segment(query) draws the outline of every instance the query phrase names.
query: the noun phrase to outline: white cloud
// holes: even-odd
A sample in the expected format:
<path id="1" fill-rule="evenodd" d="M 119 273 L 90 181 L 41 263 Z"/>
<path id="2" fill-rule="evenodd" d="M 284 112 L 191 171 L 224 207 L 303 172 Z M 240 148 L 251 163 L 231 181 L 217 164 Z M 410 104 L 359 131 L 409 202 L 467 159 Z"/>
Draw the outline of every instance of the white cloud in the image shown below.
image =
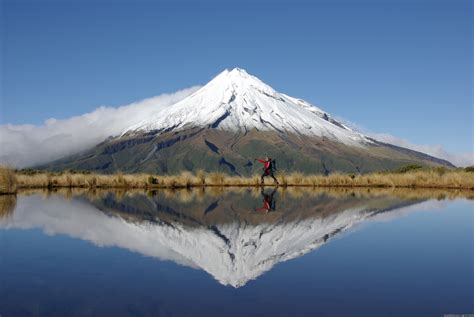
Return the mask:
<path id="1" fill-rule="evenodd" d="M 425 153 L 432 156 L 443 159 L 447 160 L 456 166 L 464 167 L 467 166 L 474 165 L 474 152 L 470 152 L 460 153 L 455 154 L 447 152 L 441 145 L 434 145 L 414 144 L 407 140 L 400 138 L 394 136 L 386 133 L 367 133 L 367 135 L 379 141 L 392 144 L 414 150 Z"/>
<path id="2" fill-rule="evenodd" d="M 442 145 L 436 145 L 416 144 L 409 141 L 392 135 L 388 133 L 383 133 L 371 132 L 362 126 L 340 117 L 335 118 L 352 129 L 372 138 L 381 142 L 387 143 L 417 151 L 439 158 L 447 160 L 456 166 L 462 167 L 474 165 L 474 152 L 454 153 L 450 153 L 444 149 Z"/>
<path id="3" fill-rule="evenodd" d="M 152 115 L 164 107 L 171 105 L 196 91 L 199 87 L 195 86 L 169 94 L 164 94 L 138 102 L 116 108 L 102 106 L 89 113 L 62 120 L 52 118 L 45 121 L 43 125 L 13 125 L 9 124 L 0 126 L 0 163 L 16 167 L 26 167 L 46 162 L 79 152 L 97 144 L 110 136 L 116 136 L 128 127 Z"/>

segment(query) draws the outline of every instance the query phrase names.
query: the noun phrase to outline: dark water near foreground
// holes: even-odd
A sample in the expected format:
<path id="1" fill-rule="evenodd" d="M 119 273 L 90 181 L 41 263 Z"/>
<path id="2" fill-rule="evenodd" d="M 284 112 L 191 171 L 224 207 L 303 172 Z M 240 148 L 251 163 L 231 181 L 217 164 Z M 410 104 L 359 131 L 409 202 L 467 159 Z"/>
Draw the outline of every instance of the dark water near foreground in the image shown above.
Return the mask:
<path id="1" fill-rule="evenodd" d="M 254 189 L 161 192 L 99 192 L 25 193 L 16 197 L 0 196 L 0 313 L 1 317 L 20 316 L 407 316 L 442 316 L 446 314 L 474 313 L 474 201 L 444 193 L 321 191 L 273 191 L 268 187 L 264 193 Z"/>

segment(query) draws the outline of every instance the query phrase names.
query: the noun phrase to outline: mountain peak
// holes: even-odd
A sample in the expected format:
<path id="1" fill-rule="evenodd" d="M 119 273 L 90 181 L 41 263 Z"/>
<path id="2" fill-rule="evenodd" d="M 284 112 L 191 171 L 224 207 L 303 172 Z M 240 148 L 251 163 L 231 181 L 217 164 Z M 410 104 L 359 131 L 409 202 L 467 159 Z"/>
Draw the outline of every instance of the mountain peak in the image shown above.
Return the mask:
<path id="1" fill-rule="evenodd" d="M 224 75 L 222 76 L 238 76 L 247 77 L 249 76 L 248 72 L 244 69 L 237 67 L 235 67 L 229 70 L 228 68 L 224 69 L 219 75 L 216 76 Z"/>
<path id="2" fill-rule="evenodd" d="M 236 74 L 238 74 L 242 76 L 246 76 L 247 75 L 248 77 L 248 74 L 246 70 L 238 67 L 236 67 L 232 69 L 229 73 Z"/>
<path id="3" fill-rule="evenodd" d="M 262 90 L 266 91 L 270 93 L 275 93 L 275 91 L 269 86 L 256 77 L 250 74 L 245 70 L 241 68 L 236 67 L 231 70 L 226 69 L 219 74 L 210 81 L 206 86 L 210 86 L 214 87 L 218 86 L 217 89 L 234 89 L 232 90 L 242 89 L 247 90 L 253 88 L 258 88 Z"/>
<path id="4" fill-rule="evenodd" d="M 145 120 L 131 127 L 124 132 L 175 131 L 183 130 L 194 127 L 202 127 L 239 132 L 245 132 L 254 129 L 261 131 L 275 131 L 281 134 L 293 134 L 326 137 L 345 144 L 360 145 L 370 142 L 366 137 L 353 131 L 333 118 L 326 112 L 303 100 L 291 97 L 276 91 L 271 87 L 241 68 L 234 68 L 231 70 L 225 69 L 204 86 L 189 96 L 175 104 L 163 109 L 159 109 L 156 115 Z"/>

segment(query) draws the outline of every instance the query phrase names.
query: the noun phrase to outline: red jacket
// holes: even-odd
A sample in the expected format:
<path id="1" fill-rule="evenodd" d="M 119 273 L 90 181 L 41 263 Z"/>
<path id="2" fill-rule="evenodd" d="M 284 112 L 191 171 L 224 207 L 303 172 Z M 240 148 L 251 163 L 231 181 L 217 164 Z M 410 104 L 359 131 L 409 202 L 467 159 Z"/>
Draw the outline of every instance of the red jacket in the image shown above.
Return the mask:
<path id="1" fill-rule="evenodd" d="M 261 208 L 257 208 L 256 211 L 258 212 L 262 212 L 267 213 L 271 210 L 271 206 L 269 202 L 266 200 L 264 200 L 263 205 Z"/>
<path id="2" fill-rule="evenodd" d="M 257 159 L 258 161 L 264 164 L 264 169 L 267 170 L 271 167 L 270 166 L 271 161 L 261 160 L 262 159 Z"/>

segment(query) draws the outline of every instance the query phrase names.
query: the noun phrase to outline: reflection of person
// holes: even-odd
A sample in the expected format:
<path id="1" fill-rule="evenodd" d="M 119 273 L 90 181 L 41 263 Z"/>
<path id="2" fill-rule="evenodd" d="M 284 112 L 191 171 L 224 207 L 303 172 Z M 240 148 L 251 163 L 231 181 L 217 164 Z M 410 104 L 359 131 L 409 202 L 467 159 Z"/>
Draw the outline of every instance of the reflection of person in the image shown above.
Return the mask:
<path id="1" fill-rule="evenodd" d="M 273 178 L 274 182 L 278 185 L 279 183 L 277 179 L 276 179 L 274 175 L 274 171 L 276 170 L 275 161 L 270 158 L 271 157 L 267 157 L 264 159 L 254 159 L 257 160 L 261 163 L 264 164 L 263 170 L 263 174 L 261 176 L 261 183 L 263 186 L 264 182 L 264 177 L 269 176 Z"/>
<path id="2" fill-rule="evenodd" d="M 265 193 L 262 187 L 261 193 L 263 198 L 263 205 L 261 208 L 257 208 L 256 211 L 262 213 L 267 213 L 270 211 L 274 211 L 275 209 L 275 204 L 274 195 L 276 192 L 276 188 L 269 194 Z"/>

